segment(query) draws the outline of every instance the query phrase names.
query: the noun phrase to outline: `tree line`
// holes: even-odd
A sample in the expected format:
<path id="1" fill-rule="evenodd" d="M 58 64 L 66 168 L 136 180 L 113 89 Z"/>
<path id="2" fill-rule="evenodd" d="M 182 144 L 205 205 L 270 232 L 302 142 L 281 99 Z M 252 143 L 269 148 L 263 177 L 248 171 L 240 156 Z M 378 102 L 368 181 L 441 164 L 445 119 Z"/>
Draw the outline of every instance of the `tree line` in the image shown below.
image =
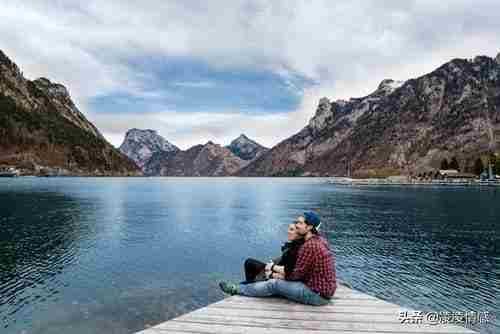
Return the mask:
<path id="1" fill-rule="evenodd" d="M 484 171 L 488 171 L 488 161 L 491 161 L 493 172 L 495 174 L 500 174 L 500 157 L 498 157 L 494 154 L 490 154 L 489 156 L 485 157 L 479 157 L 475 160 L 474 165 L 472 171 L 474 174 L 479 175 Z M 445 157 L 441 162 L 440 169 L 445 170 L 451 170 L 449 169 L 461 171 L 459 163 L 456 157 L 451 157 L 453 158 L 449 161 Z"/>

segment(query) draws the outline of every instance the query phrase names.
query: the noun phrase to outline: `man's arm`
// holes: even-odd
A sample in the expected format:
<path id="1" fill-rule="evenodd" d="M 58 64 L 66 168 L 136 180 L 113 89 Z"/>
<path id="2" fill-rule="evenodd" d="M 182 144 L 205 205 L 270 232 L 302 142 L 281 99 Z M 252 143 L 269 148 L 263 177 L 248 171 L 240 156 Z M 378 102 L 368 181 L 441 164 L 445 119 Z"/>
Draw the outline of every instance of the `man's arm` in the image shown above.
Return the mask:
<path id="1" fill-rule="evenodd" d="M 285 279 L 292 281 L 298 281 L 303 280 L 306 275 L 311 272 L 314 261 L 315 248 L 314 244 L 309 242 L 303 245 L 298 252 L 298 256 L 296 264 L 293 272 L 288 275 Z"/>

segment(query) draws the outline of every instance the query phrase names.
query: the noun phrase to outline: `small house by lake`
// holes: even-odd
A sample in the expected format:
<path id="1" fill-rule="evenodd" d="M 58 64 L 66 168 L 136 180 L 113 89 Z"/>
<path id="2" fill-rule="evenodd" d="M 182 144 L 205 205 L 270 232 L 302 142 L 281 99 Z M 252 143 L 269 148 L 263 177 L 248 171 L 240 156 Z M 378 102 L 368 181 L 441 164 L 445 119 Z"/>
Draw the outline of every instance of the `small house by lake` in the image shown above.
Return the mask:
<path id="1" fill-rule="evenodd" d="M 433 182 L 436 181 L 447 183 L 470 183 L 478 179 L 477 175 L 470 173 L 466 173 L 453 169 L 448 169 L 446 170 L 434 170 L 421 172 L 417 174 L 417 179 L 421 181 Z"/>
<path id="2" fill-rule="evenodd" d="M 444 180 L 451 180 L 470 181 L 476 179 L 477 179 L 477 175 L 470 173 L 459 172 L 458 170 L 441 170 L 440 169 L 439 174 Z"/>
<path id="3" fill-rule="evenodd" d="M 8 166 L 0 166 L 0 177 L 14 177 L 19 176 L 20 173 L 19 172 L 16 168 Z"/>

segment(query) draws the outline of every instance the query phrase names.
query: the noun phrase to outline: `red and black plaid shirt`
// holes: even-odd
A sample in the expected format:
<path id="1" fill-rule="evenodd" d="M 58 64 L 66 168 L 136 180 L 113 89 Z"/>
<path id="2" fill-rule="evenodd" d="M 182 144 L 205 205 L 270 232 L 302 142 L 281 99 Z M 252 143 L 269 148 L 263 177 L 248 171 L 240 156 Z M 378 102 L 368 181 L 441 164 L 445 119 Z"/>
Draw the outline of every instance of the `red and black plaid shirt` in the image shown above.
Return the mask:
<path id="1" fill-rule="evenodd" d="M 297 262 L 293 272 L 286 277 L 287 280 L 296 281 L 301 281 L 314 292 L 319 294 L 325 298 L 330 298 L 335 294 L 336 286 L 335 257 L 330 250 L 327 241 L 318 235 L 314 235 L 302 245 L 298 252 Z"/>

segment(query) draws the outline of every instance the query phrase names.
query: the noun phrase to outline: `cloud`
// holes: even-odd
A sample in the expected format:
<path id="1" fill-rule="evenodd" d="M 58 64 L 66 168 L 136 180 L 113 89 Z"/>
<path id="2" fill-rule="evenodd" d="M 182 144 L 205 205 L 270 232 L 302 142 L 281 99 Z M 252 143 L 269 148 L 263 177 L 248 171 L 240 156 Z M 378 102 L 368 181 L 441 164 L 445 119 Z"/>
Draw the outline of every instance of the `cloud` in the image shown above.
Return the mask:
<path id="1" fill-rule="evenodd" d="M 404 79 L 422 75 L 454 57 L 470 58 L 478 54 L 497 55 L 500 43 L 500 2 L 491 0 L 465 1 L 381 1 L 363 0 L 335 1 L 319 0 L 306 2 L 297 0 L 221 0 L 208 3 L 190 0 L 176 1 L 66 1 L 30 0 L 22 1 L 1 0 L 0 23 L 0 47 L 18 63 L 28 77 L 46 76 L 67 86 L 78 104 L 105 134 L 117 135 L 102 105 L 94 105 L 92 100 L 125 95 L 129 110 L 140 119 L 142 104 L 135 105 L 137 97 L 149 106 L 147 115 L 143 114 L 144 122 L 154 127 L 160 110 L 164 119 L 183 119 L 179 114 L 183 102 L 197 91 L 225 90 L 216 97 L 222 102 L 218 110 L 215 98 L 211 110 L 197 110 L 194 104 L 182 111 L 193 116 L 202 112 L 224 125 L 228 118 L 241 126 L 241 132 L 255 133 L 255 139 L 272 144 L 292 134 L 312 116 L 319 97 L 345 98 L 368 94 L 385 78 Z M 170 78 L 168 73 L 159 78 L 156 67 L 139 66 L 134 62 L 160 58 L 168 62 L 173 59 L 191 59 L 218 73 L 271 73 L 282 79 L 265 88 L 264 92 L 270 91 L 272 85 L 286 85 L 289 95 L 298 97 L 282 111 L 277 107 L 269 117 L 262 113 L 256 118 L 236 102 L 250 97 L 255 100 L 250 109 L 258 110 L 260 101 L 266 94 L 259 91 L 238 90 L 239 82 L 224 86 L 207 75 L 199 77 L 186 66 L 179 69 L 191 74 L 183 78 Z M 189 135 L 181 125 L 176 125 L 175 134 L 184 142 L 201 142 L 209 135 L 220 136 L 211 140 L 221 141 L 230 134 L 208 120 Z M 261 126 L 259 122 L 272 122 L 279 115 L 288 119 L 287 126 Z M 124 128 L 137 125 L 118 121 Z M 267 99 L 278 99 L 278 95 L 270 94 Z M 305 84 L 295 78 L 303 78 L 311 83 Z M 169 83 L 164 87 L 154 87 L 162 82 Z M 115 118 L 124 116 L 117 109 Z M 223 98 L 235 107 L 231 110 Z M 173 88 L 186 90 L 180 94 Z M 270 103 L 260 105 L 268 109 Z"/>

